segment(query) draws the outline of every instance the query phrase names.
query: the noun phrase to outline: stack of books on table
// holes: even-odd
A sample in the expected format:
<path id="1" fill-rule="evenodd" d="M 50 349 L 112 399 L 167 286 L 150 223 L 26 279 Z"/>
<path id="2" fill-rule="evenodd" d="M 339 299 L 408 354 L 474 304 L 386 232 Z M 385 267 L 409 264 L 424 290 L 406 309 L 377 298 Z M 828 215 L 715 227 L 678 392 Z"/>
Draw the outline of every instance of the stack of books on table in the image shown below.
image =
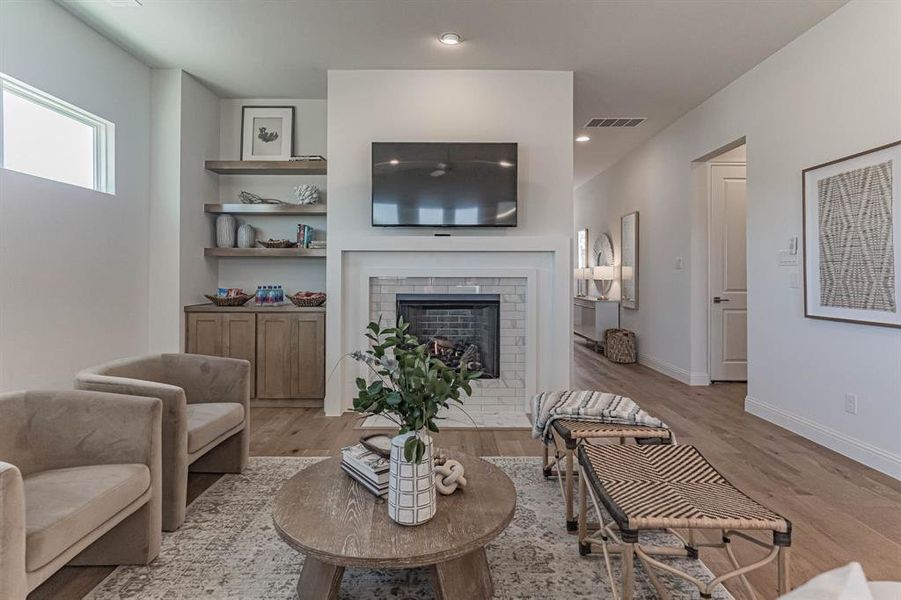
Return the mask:
<path id="1" fill-rule="evenodd" d="M 390 460 L 368 450 L 361 443 L 353 446 L 342 449 L 342 458 L 341 467 L 346 473 L 369 491 L 377 496 L 383 497 L 387 496 L 390 465 Z"/>

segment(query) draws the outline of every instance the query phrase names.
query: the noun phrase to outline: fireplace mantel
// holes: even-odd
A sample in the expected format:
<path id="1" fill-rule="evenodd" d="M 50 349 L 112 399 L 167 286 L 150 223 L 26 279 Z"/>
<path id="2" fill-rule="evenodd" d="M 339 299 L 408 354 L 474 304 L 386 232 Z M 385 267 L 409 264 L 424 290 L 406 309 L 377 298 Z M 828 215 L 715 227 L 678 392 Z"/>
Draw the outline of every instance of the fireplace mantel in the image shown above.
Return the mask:
<path id="1" fill-rule="evenodd" d="M 568 387 L 571 379 L 572 350 L 570 337 L 572 318 L 571 293 L 572 251 L 570 238 L 543 236 L 482 236 L 461 234 L 448 237 L 438 237 L 418 235 L 366 237 L 354 239 L 337 239 L 330 235 L 328 254 L 328 291 L 330 299 L 327 317 L 327 370 L 330 374 L 327 385 L 325 406 L 326 414 L 336 415 L 349 408 L 354 392 L 353 382 L 357 372 L 357 366 L 342 358 L 348 353 L 365 346 L 364 330 L 369 318 L 369 283 L 371 277 L 525 277 L 528 281 L 526 307 L 526 336 L 530 340 L 525 372 L 525 394 L 531 394 L 540 389 L 562 389 Z M 542 359 L 538 361 L 539 348 Z"/>

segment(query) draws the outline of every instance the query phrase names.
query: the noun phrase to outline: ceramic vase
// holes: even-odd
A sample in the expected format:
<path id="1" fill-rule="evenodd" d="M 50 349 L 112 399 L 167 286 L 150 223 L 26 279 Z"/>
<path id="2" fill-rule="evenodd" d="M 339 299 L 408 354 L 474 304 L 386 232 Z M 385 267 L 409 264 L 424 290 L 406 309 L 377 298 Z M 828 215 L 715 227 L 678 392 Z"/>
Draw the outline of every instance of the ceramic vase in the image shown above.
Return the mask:
<path id="1" fill-rule="evenodd" d="M 434 484 L 434 463 L 432 439 L 423 431 L 417 435 L 425 444 L 425 451 L 421 463 L 414 463 L 404 459 L 404 445 L 407 440 L 417 434 L 414 431 L 394 437 L 391 442 L 390 466 L 388 496 L 389 517 L 399 524 L 409 526 L 419 525 L 428 521 L 436 514 L 436 492 Z"/>
<path id="2" fill-rule="evenodd" d="M 256 243 L 255 236 L 255 231 L 254 227 L 246 223 L 239 225 L 237 232 L 237 246 L 240 248 L 254 248 Z"/>
<path id="3" fill-rule="evenodd" d="M 236 240 L 236 229 L 237 223 L 234 216 L 225 214 L 219 216 L 216 220 L 216 243 L 218 248 L 231 248 L 235 246 Z"/>

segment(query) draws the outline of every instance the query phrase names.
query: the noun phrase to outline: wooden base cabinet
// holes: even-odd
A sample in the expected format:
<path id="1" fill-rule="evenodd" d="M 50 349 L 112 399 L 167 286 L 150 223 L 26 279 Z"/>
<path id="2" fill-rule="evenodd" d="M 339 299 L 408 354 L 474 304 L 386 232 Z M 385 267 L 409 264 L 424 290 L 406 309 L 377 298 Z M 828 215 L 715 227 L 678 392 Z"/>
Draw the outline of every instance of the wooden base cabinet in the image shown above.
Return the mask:
<path id="1" fill-rule="evenodd" d="M 325 385 L 325 310 L 321 308 L 280 307 L 276 308 L 236 307 L 217 307 L 210 305 L 186 306 L 186 352 L 245 359 L 251 362 L 251 393 L 255 405 L 302 406 L 321 406 Z"/>
<path id="2" fill-rule="evenodd" d="M 324 394 L 324 314 L 283 313 L 279 314 L 257 314 L 257 397 L 270 399 L 301 398 L 322 398 Z"/>

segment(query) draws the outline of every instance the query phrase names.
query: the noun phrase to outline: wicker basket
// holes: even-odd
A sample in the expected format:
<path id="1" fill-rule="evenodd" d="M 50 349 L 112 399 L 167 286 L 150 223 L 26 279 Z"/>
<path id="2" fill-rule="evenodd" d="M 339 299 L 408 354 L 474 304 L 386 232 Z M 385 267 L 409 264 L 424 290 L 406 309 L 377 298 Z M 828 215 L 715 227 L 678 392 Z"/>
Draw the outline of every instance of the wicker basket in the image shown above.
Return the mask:
<path id="1" fill-rule="evenodd" d="M 253 295 L 245 294 L 231 297 L 226 297 L 210 295 L 206 295 L 204 296 L 217 306 L 241 306 L 254 297 Z"/>
<path id="2" fill-rule="evenodd" d="M 316 307 L 322 305 L 326 300 L 326 293 L 303 297 L 299 297 L 295 294 L 287 297 L 295 306 L 302 307 Z"/>
<path id="3" fill-rule="evenodd" d="M 266 248 L 289 248 L 293 247 L 297 245 L 296 243 L 286 239 L 276 240 L 271 239 L 267 240 L 260 240 L 256 242 Z"/>
<path id="4" fill-rule="evenodd" d="M 634 332 L 624 329 L 607 329 L 604 333 L 604 353 L 608 360 L 615 363 L 633 363 L 637 362 L 636 339 Z"/>

